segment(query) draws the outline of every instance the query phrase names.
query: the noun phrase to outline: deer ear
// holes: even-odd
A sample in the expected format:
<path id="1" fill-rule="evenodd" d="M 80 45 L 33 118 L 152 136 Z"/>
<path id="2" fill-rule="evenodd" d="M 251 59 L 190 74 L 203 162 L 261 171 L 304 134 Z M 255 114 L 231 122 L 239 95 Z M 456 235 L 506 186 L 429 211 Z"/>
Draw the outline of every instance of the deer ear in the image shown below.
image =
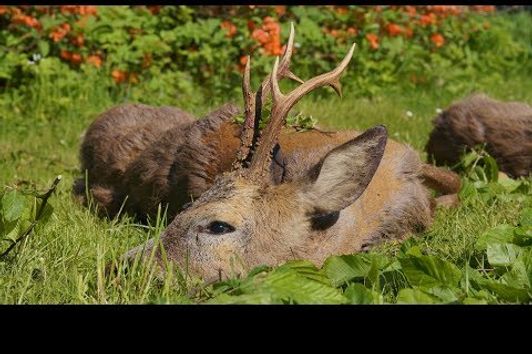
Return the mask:
<path id="1" fill-rule="evenodd" d="M 387 132 L 385 126 L 376 126 L 350 141 L 330 151 L 308 174 L 304 189 L 305 196 L 315 209 L 316 213 L 325 214 L 339 211 L 352 204 L 364 191 L 372 179 L 383 156 L 387 138 Z"/>

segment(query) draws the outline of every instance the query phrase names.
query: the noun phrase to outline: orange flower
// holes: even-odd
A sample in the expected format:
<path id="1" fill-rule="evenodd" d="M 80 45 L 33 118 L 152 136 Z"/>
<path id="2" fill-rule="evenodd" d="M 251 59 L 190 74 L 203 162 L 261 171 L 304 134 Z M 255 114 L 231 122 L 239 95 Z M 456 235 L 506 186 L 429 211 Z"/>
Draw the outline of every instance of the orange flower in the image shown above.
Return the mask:
<path id="1" fill-rule="evenodd" d="M 66 5 L 62 5 L 64 6 L 60 6 L 60 11 L 63 15 L 72 14 L 79 14 L 85 16 L 96 15 L 97 13 L 97 7 L 95 6 L 84 6 Z"/>
<path id="2" fill-rule="evenodd" d="M 420 24 L 423 26 L 431 25 L 432 24 L 436 24 L 437 20 L 437 16 L 433 13 L 429 13 L 429 14 L 422 15 L 420 19 Z"/>
<path id="3" fill-rule="evenodd" d="M 409 27 L 406 27 L 404 31 L 404 33 L 405 37 L 410 38 L 413 36 L 413 29 Z"/>
<path id="4" fill-rule="evenodd" d="M 70 59 L 70 62 L 77 65 L 78 64 L 79 64 L 83 61 L 83 57 L 78 53 L 73 53 Z"/>
<path id="5" fill-rule="evenodd" d="M 78 47 L 82 47 L 84 44 L 84 38 L 83 34 L 79 34 L 71 38 L 71 40 L 70 40 L 72 44 Z"/>
<path id="6" fill-rule="evenodd" d="M 102 64 L 102 60 L 100 56 L 96 55 L 91 55 L 87 57 L 86 62 L 96 67 L 96 68 L 100 68 Z"/>
<path id="7" fill-rule="evenodd" d="M 152 6 L 147 6 L 148 10 L 152 13 L 150 14 L 157 15 L 159 13 L 162 6 L 158 5 L 150 5 Z"/>
<path id="8" fill-rule="evenodd" d="M 379 36 L 373 33 L 368 33 L 367 35 L 366 33 L 366 38 L 369 42 L 372 49 L 378 49 L 379 47 Z"/>
<path id="9" fill-rule="evenodd" d="M 227 21 L 223 21 L 220 26 L 221 26 L 222 29 L 226 30 L 227 33 L 226 34 L 227 37 L 231 38 L 236 34 L 237 30 L 236 26 L 230 21 L 226 20 Z"/>
<path id="10" fill-rule="evenodd" d="M 438 48 L 443 46 L 445 42 L 445 38 L 440 34 L 439 33 L 435 33 L 430 37 L 431 41 L 435 44 L 436 48 L 437 46 Z"/>
<path id="11" fill-rule="evenodd" d="M 279 16 L 281 16 L 285 15 L 287 7 L 288 6 L 282 5 L 281 5 L 274 6 L 274 8 L 275 13 Z"/>
<path id="12" fill-rule="evenodd" d="M 241 56 L 239 61 L 240 63 L 240 65 L 244 66 L 246 65 L 248 60 L 248 56 L 246 55 L 242 55 L 244 56 Z"/>
<path id="13" fill-rule="evenodd" d="M 63 23 L 52 31 L 49 36 L 54 42 L 58 42 L 64 38 L 68 33 L 71 29 L 70 25 L 67 23 Z"/>
<path id="14" fill-rule="evenodd" d="M 121 83 L 125 81 L 127 77 L 127 72 L 118 69 L 114 69 L 111 74 L 111 75 L 113 79 L 117 84 Z"/>
<path id="15" fill-rule="evenodd" d="M 349 35 L 356 36 L 358 32 L 356 28 L 352 27 L 349 27 L 347 30 L 347 32 Z"/>
<path id="16" fill-rule="evenodd" d="M 268 42 L 270 37 L 268 33 L 265 31 L 261 29 L 255 29 L 252 33 L 252 38 L 258 41 L 259 43 L 264 44 Z"/>
<path id="17" fill-rule="evenodd" d="M 473 10 L 479 12 L 491 12 L 495 11 L 495 6 L 491 5 L 486 6 L 482 6 L 476 5 L 477 6 L 472 6 Z"/>
<path id="18" fill-rule="evenodd" d="M 269 32 L 273 34 L 280 33 L 280 27 L 279 23 L 275 22 L 275 20 L 271 17 L 268 16 L 264 18 L 263 26 L 262 26 L 264 30 Z"/>
<path id="19" fill-rule="evenodd" d="M 41 25 L 39 21 L 35 18 L 31 16 L 20 14 L 21 15 L 16 15 L 11 19 L 12 23 L 17 24 L 22 24 L 29 27 L 37 29 L 41 29 Z"/>
<path id="20" fill-rule="evenodd" d="M 60 57 L 65 60 L 68 61 L 72 58 L 72 52 L 65 50 L 61 50 L 60 53 Z"/>
<path id="21" fill-rule="evenodd" d="M 335 38 L 337 38 L 339 35 L 339 31 L 335 29 L 334 29 L 330 31 L 330 35 Z"/>
<path id="22" fill-rule="evenodd" d="M 405 6 L 405 12 L 411 17 L 415 16 L 417 12 L 416 7 L 414 6 Z"/>
<path id="23" fill-rule="evenodd" d="M 340 14 L 341 15 L 348 13 L 348 9 L 347 6 L 335 6 L 336 10 L 335 8 L 336 13 Z"/>
<path id="24" fill-rule="evenodd" d="M 8 8 L 5 6 L 0 6 L 0 15 L 2 15 L 8 12 Z"/>
<path id="25" fill-rule="evenodd" d="M 79 6 L 78 13 L 83 16 L 89 16 L 93 15 L 93 16 L 97 15 L 97 7 L 95 6 Z"/>
<path id="26" fill-rule="evenodd" d="M 389 35 L 392 36 L 396 36 L 402 33 L 403 31 L 403 29 L 399 25 L 392 23 L 391 23 L 387 25 L 386 29 Z"/>

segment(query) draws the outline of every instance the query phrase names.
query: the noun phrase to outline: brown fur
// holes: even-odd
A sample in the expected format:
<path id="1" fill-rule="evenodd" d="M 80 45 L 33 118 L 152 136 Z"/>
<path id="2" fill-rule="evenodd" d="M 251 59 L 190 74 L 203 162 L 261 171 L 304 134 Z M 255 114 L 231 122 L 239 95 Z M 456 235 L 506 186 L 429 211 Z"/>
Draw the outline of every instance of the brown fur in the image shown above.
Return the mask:
<path id="1" fill-rule="evenodd" d="M 461 155 L 465 150 L 481 144 L 486 144 L 487 152 L 495 158 L 501 170 L 513 177 L 526 176 L 530 175 L 532 170 L 532 106 L 523 103 L 513 102 L 503 102 L 492 99 L 483 94 L 476 94 L 452 105 L 436 117 L 433 123 L 434 127 L 426 148 L 430 158 L 440 165 L 447 164 L 452 165 L 458 163 Z"/>
<path id="2" fill-rule="evenodd" d="M 122 111 L 111 110 L 104 114 L 89 128 L 82 146 L 82 168 L 88 168 L 89 189 L 99 206 L 110 215 L 116 214 L 123 203 L 125 211 L 143 217 L 155 214 L 158 203 L 168 204 L 171 223 L 161 237 L 168 258 L 195 273 L 213 281 L 220 273 L 224 277 L 243 272 L 259 264 L 274 265 L 291 258 L 307 258 L 319 265 L 330 254 L 346 254 L 368 249 L 372 245 L 385 239 L 401 239 L 410 233 L 424 230 L 432 223 L 433 200 L 424 184 L 432 185 L 444 194 L 457 192 L 460 183 L 456 175 L 422 163 L 411 148 L 391 140 L 380 148 L 378 143 L 386 134 L 380 127 L 362 135 L 358 131 L 324 132 L 316 130 L 301 132 L 286 127 L 279 138 L 284 166 L 282 183 L 268 186 L 258 185 L 230 170 L 238 149 L 241 127 L 232 121 L 239 109 L 229 103 L 198 121 L 191 122 L 190 115 L 177 110 L 171 116 L 168 130 L 137 118 L 148 115 L 141 110 L 161 115 L 157 108 L 137 105 L 122 107 Z M 204 235 L 210 223 L 218 220 L 234 225 L 238 237 Z M 192 205 L 179 212 L 191 196 L 195 200 Z M 116 133 L 113 124 L 129 127 Z M 77 183 L 74 192 L 80 196 L 84 193 Z M 123 132 L 134 133 L 133 139 L 126 137 Z M 144 252 L 149 252 L 153 244 L 149 242 Z M 143 248 L 130 251 L 131 256 Z M 157 253 L 157 259 L 162 262 L 161 253 Z"/>
<path id="3" fill-rule="evenodd" d="M 113 215 L 117 213 L 127 192 L 124 188 L 125 175 L 130 171 L 131 166 L 145 150 L 149 148 L 160 139 L 161 135 L 170 130 L 177 131 L 182 131 L 194 121 L 194 116 L 175 107 L 155 107 L 139 104 L 125 104 L 113 108 L 100 115 L 90 126 L 84 136 L 80 151 L 81 169 L 83 174 L 87 173 L 86 177 L 89 183 L 88 192 L 93 196 L 101 214 L 108 214 Z M 82 203 L 87 204 L 86 195 L 85 176 L 74 183 L 74 194 Z M 181 134 L 177 134 L 177 138 L 181 139 Z"/>

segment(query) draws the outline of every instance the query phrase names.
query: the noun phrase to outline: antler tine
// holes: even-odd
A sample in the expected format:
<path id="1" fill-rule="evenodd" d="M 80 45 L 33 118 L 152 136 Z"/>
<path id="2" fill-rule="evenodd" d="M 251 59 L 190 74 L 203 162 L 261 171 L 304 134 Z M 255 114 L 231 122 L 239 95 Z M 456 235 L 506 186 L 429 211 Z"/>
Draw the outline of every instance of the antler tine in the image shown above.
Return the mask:
<path id="1" fill-rule="evenodd" d="M 246 160 L 250 151 L 253 141 L 256 117 L 255 106 L 256 93 L 251 90 L 250 75 L 250 63 L 251 59 L 248 54 L 246 64 L 245 66 L 242 87 L 244 102 L 244 120 L 243 129 L 241 135 L 241 142 L 240 147 L 237 153 L 237 157 L 233 165 L 235 169 L 243 166 L 244 161 Z"/>
<path id="2" fill-rule="evenodd" d="M 290 31 L 288 42 L 287 42 L 285 51 L 281 60 L 277 74 L 277 79 L 285 78 L 285 77 L 300 83 L 302 84 L 304 81 L 297 76 L 291 72 L 289 68 L 293 51 L 294 45 L 295 31 L 293 22 L 291 22 L 291 26 Z M 268 74 L 261 84 L 262 90 L 262 100 L 264 100 L 270 92 L 271 89 L 270 84 L 271 74 Z"/>
<path id="3" fill-rule="evenodd" d="M 275 145 L 285 120 L 291 108 L 305 95 L 317 88 L 328 85 L 332 87 L 341 98 L 342 95 L 340 77 L 343 72 L 347 67 L 353 55 L 356 44 L 353 44 L 351 48 L 340 64 L 330 72 L 319 75 L 305 82 L 285 96 L 279 89 L 278 75 L 271 75 L 271 84 L 272 98 L 273 102 L 270 121 L 262 136 L 262 140 L 253 156 L 250 169 L 262 176 L 268 171 L 271 152 Z M 277 73 L 279 69 L 279 60 L 277 57 L 273 69 L 273 73 Z"/>
<path id="4" fill-rule="evenodd" d="M 233 168 L 236 169 L 244 166 L 244 162 L 248 157 L 252 146 L 257 134 L 256 130 L 257 120 L 260 115 L 261 107 L 257 107 L 257 103 L 260 106 L 271 90 L 270 83 L 271 73 L 264 79 L 258 92 L 260 92 L 260 101 L 256 102 L 257 100 L 256 93 L 251 90 L 250 77 L 250 57 L 248 54 L 244 74 L 242 87 L 244 98 L 245 118 L 243 128 L 241 135 L 241 142 L 240 147 L 237 153 L 237 157 L 233 164 Z M 279 70 L 273 71 L 277 73 L 276 78 L 279 79 L 286 77 L 303 84 L 303 81 L 289 70 L 290 63 L 294 45 L 295 31 L 293 22 L 292 21 L 289 37 Z"/>

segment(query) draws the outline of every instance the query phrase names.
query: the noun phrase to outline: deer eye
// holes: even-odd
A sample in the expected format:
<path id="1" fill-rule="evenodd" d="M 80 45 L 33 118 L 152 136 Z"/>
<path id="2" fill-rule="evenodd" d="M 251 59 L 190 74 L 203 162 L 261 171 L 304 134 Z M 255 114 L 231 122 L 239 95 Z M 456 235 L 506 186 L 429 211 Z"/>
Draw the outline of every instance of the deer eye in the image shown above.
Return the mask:
<path id="1" fill-rule="evenodd" d="M 208 232 L 212 234 L 219 235 L 228 233 L 236 231 L 235 230 L 235 228 L 231 225 L 227 223 L 220 221 L 214 221 L 209 224 L 207 230 L 208 228 Z"/>

